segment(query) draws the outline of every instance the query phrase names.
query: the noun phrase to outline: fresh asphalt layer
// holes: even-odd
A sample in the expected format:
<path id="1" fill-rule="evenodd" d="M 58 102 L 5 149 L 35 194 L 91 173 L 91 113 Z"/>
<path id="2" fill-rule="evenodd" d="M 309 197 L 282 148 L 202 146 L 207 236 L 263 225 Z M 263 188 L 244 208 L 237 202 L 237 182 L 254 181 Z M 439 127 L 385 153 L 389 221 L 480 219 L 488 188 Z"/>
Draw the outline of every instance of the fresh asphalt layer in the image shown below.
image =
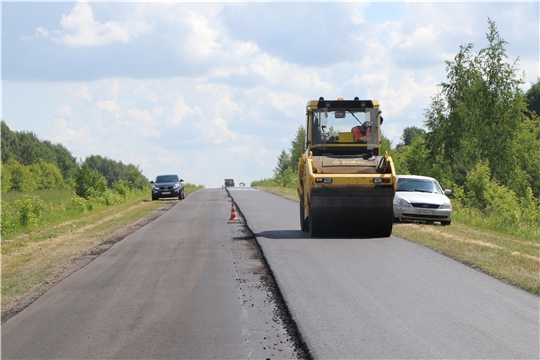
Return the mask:
<path id="1" fill-rule="evenodd" d="M 292 315 L 314 359 L 372 359 L 376 358 L 395 359 L 469 359 L 473 358 L 506 359 L 539 359 L 539 297 L 500 281 L 422 246 L 394 236 L 376 239 L 312 238 L 308 233 L 300 231 L 299 204 L 262 191 L 246 191 L 235 188 L 229 191 L 245 218 L 248 226 L 255 235 Z M 359 219 L 358 219 L 358 226 L 374 226 Z"/>

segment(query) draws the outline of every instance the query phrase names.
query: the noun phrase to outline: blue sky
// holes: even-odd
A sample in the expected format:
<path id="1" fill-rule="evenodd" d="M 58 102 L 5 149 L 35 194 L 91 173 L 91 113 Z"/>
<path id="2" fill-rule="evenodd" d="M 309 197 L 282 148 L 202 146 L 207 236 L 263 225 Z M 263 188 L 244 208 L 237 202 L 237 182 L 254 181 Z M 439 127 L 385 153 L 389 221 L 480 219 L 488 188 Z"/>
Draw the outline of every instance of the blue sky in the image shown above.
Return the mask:
<path id="1" fill-rule="evenodd" d="M 12 130 L 33 131 L 41 139 L 63 144 L 79 159 L 95 154 L 138 165 L 150 180 L 160 173 L 177 173 L 187 181 L 209 187 L 221 187 L 224 177 L 245 183 L 272 176 L 279 152 L 289 147 L 299 126 L 304 125 L 306 102 L 317 97 L 379 99 L 384 117 L 383 132 L 396 146 L 405 126 L 423 127 L 425 110 L 438 90 L 437 85 L 446 80 L 446 61 L 453 59 L 461 46 L 473 42 L 475 52 L 486 46 L 487 18 L 494 20 L 500 33 L 507 42 L 507 54 L 511 62 L 519 58 L 518 67 L 524 71 L 525 91 L 539 77 L 539 2 L 171 2 L 4 2 L 2 7 L 2 118 Z"/>

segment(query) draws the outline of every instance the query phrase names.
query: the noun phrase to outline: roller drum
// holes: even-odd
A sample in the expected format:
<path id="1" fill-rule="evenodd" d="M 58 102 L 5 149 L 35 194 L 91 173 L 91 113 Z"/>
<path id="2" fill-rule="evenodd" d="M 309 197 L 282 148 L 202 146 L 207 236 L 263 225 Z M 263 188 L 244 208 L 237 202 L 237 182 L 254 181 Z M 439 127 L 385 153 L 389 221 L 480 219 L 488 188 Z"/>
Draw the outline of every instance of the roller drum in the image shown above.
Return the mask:
<path id="1" fill-rule="evenodd" d="M 358 189 L 313 189 L 310 207 L 310 214 L 309 219 L 311 236 L 327 236 L 332 237 L 336 236 L 359 237 L 387 237 L 391 235 L 393 223 L 393 210 L 392 205 L 394 193 L 390 186 L 389 188 Z"/>

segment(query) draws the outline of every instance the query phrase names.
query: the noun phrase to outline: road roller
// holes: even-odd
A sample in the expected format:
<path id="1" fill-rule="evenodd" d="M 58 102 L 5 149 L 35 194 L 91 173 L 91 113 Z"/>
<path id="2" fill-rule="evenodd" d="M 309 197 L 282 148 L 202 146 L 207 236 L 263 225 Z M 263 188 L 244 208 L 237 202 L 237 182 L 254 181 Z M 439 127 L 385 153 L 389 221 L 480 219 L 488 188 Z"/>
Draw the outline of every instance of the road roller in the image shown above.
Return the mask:
<path id="1" fill-rule="evenodd" d="M 343 99 L 329 100 L 321 98 L 307 102 L 306 111 L 306 131 L 305 152 L 299 160 L 297 189 L 300 201 L 300 223 L 302 231 L 309 231 L 310 235 L 316 237 L 387 237 L 391 235 L 394 220 L 392 203 L 395 192 L 396 181 L 394 164 L 387 152 L 381 153 L 381 133 L 380 128 L 383 121 L 378 100 L 360 100 L 357 96 L 352 100 Z"/>

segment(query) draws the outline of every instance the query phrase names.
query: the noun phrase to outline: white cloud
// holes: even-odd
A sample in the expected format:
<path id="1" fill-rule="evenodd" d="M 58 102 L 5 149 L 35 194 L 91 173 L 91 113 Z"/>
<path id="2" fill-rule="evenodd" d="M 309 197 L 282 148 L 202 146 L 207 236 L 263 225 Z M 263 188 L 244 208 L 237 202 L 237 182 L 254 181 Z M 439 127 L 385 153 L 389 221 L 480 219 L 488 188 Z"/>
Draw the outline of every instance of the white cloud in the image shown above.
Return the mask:
<path id="1" fill-rule="evenodd" d="M 78 2 L 71 11 L 69 15 L 62 15 L 60 23 L 62 30 L 54 31 L 52 37 L 55 41 L 63 43 L 76 47 L 84 47 L 108 45 L 117 42 L 126 43 L 144 33 L 149 31 L 151 28 L 145 21 L 131 20 L 122 23 L 115 21 L 108 21 L 103 23 L 94 19 L 94 13 L 89 3 L 85 2 Z M 39 27 L 38 32 L 48 35 L 48 31 L 40 28 Z"/>
<path id="2" fill-rule="evenodd" d="M 159 137 L 160 135 L 159 127 L 157 127 L 156 122 L 152 115 L 149 111 L 136 108 L 127 111 L 126 113 L 127 117 L 125 118 L 124 123 L 133 131 L 145 137 Z"/>
<path id="3" fill-rule="evenodd" d="M 114 101 L 108 100 L 104 100 L 106 101 L 100 101 L 96 102 L 98 109 L 116 113 L 117 115 L 118 117 L 118 113 L 121 109 L 119 105 Z"/>
<path id="4" fill-rule="evenodd" d="M 57 109 L 57 111 L 60 117 L 64 118 L 69 117 L 72 115 L 72 108 L 69 106 L 65 105 L 61 107 Z"/>
<path id="5" fill-rule="evenodd" d="M 62 118 L 54 118 L 46 123 L 49 128 L 50 140 L 54 142 L 60 143 L 65 146 L 71 151 L 77 150 L 82 148 L 86 148 L 90 143 L 91 136 L 90 135 L 90 126 L 80 124 L 75 121 L 68 121 Z"/>
<path id="6" fill-rule="evenodd" d="M 172 125 L 181 123 L 185 116 L 192 114 L 196 115 L 200 115 L 202 113 L 199 107 L 195 106 L 196 107 L 191 108 L 185 103 L 183 94 L 175 93 L 170 93 L 165 97 L 170 98 L 175 98 L 173 106 L 172 115 L 169 119 L 165 122 Z"/>
<path id="7" fill-rule="evenodd" d="M 186 19 L 192 30 L 188 42 L 187 50 L 194 54 L 201 57 L 205 57 L 219 49 L 219 43 L 216 41 L 220 32 L 211 27 L 208 20 L 202 15 L 193 11 L 188 11 Z"/>

